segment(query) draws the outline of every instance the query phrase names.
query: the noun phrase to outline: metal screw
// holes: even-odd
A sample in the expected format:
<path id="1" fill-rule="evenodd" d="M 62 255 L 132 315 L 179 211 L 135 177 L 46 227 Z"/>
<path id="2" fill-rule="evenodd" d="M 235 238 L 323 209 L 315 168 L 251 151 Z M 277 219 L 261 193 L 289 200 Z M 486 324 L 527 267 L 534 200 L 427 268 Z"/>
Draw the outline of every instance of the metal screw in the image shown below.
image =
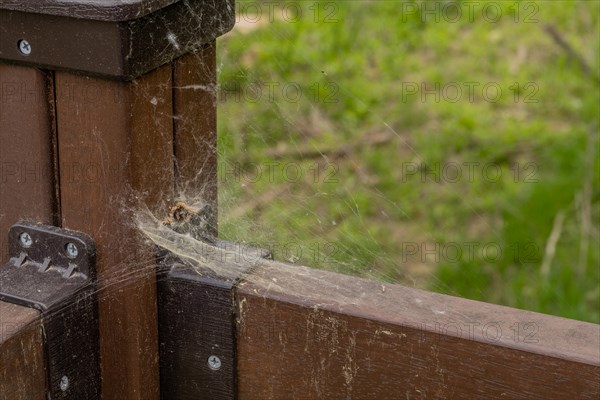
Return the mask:
<path id="1" fill-rule="evenodd" d="M 25 232 L 24 232 L 20 234 L 19 238 L 20 242 L 23 247 L 28 248 L 33 244 L 33 242 L 32 238 L 29 233 Z"/>
<path id="2" fill-rule="evenodd" d="M 78 250 L 77 246 L 73 243 L 68 243 L 65 247 L 67 256 L 72 259 L 76 258 L 78 255 Z"/>
<path id="3" fill-rule="evenodd" d="M 19 50 L 23 55 L 27 56 L 31 54 L 32 50 L 32 48 L 30 44 L 27 40 L 23 39 L 21 39 L 20 41 L 19 39 L 18 46 Z"/>
<path id="4" fill-rule="evenodd" d="M 64 393 L 69 388 L 70 382 L 68 377 L 67 376 L 63 376 L 61 379 L 60 384 L 60 388 Z"/>
<path id="5" fill-rule="evenodd" d="M 212 355 L 208 358 L 208 366 L 213 370 L 219 370 L 221 367 L 221 361 L 219 357 Z"/>

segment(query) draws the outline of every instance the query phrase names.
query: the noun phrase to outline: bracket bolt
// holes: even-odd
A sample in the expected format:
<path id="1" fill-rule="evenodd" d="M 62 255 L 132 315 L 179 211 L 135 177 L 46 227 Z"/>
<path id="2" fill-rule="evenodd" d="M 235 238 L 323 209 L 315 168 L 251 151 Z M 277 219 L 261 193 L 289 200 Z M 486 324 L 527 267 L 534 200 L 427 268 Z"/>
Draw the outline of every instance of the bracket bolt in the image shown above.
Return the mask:
<path id="1" fill-rule="evenodd" d="M 68 243 L 65 247 L 66 253 L 69 258 L 73 259 L 77 257 L 78 255 L 78 250 L 77 246 L 73 243 Z"/>
<path id="2" fill-rule="evenodd" d="M 19 240 L 21 244 L 24 248 L 29 248 L 33 243 L 32 237 L 31 237 L 29 233 L 25 232 L 24 232 L 20 234 L 19 239 Z"/>
<path id="3" fill-rule="evenodd" d="M 18 46 L 19 50 L 22 54 L 23 55 L 27 56 L 31 54 L 32 50 L 32 48 L 30 44 L 27 40 L 23 39 L 22 39 L 18 41 Z"/>
<path id="4" fill-rule="evenodd" d="M 60 384 L 60 389 L 64 392 L 68 390 L 70 383 L 69 379 L 67 376 L 63 376 L 61 379 Z"/>
<path id="5" fill-rule="evenodd" d="M 214 355 L 211 355 L 208 359 L 208 364 L 209 368 L 215 371 L 220 369 L 222 364 L 220 358 Z"/>

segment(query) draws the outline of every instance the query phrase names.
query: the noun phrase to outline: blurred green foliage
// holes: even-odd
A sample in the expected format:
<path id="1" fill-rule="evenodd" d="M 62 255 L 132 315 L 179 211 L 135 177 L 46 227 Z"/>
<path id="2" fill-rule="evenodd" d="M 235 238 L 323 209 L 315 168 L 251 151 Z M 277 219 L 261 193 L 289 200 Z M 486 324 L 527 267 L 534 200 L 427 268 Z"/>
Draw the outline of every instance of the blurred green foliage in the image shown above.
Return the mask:
<path id="1" fill-rule="evenodd" d="M 599 75 L 600 1 L 482 1 L 469 15 L 468 2 L 332 1 L 275 2 L 276 8 L 260 2 L 238 1 L 238 27 L 219 41 L 218 55 L 221 234 L 226 238 L 270 247 L 280 259 L 481 300 L 600 323 L 600 160 L 598 147 L 600 104 Z M 562 47 L 548 31 L 556 32 L 569 47 Z M 459 179 L 445 166 L 457 166 L 462 174 Z M 467 95 L 468 83 L 475 84 L 472 97 Z M 464 11 L 459 18 L 449 4 Z M 290 177 L 290 171 L 300 172 L 301 178 Z M 457 98 L 456 85 L 463 91 Z"/>

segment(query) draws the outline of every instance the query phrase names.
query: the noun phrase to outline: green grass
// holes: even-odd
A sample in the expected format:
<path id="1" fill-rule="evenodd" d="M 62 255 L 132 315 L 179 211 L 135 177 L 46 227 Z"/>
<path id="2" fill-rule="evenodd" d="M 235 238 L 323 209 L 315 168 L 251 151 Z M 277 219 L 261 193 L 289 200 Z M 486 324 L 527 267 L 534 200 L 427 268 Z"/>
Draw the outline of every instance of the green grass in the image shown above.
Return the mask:
<path id="1" fill-rule="evenodd" d="M 279 259 L 381 280 L 418 286 L 440 292 L 600 323 L 600 159 L 598 150 L 600 93 L 598 84 L 600 3 L 596 1 L 539 1 L 533 9 L 530 2 L 491 2 L 502 7 L 502 19 L 490 23 L 477 7 L 472 20 L 465 16 L 454 24 L 404 12 L 400 1 L 295 2 L 302 7 L 302 19 L 287 22 L 276 9 L 273 23 L 264 15 L 250 32 L 234 32 L 219 40 L 219 117 L 221 233 L 225 238 L 271 247 Z M 438 103 L 432 93 L 423 100 L 419 95 L 402 95 L 411 83 L 448 89 Z M 552 25 L 593 72 L 590 76 L 544 29 Z M 449 101 L 453 82 L 464 89 L 466 81 L 480 83 L 471 101 L 465 93 L 458 102 Z M 489 82 L 499 86 L 503 93 L 493 102 L 479 89 Z M 455 180 L 435 166 L 459 166 L 463 177 Z M 552 231 L 560 231 L 552 258 L 546 249 Z M 422 173 L 411 173 L 410 168 L 424 164 L 432 169 L 423 182 Z M 301 98 L 295 101 L 282 90 L 300 88 Z M 540 271 L 544 258 L 550 259 L 547 275 Z M 242 3 L 240 21 L 250 20 Z M 431 9 L 449 2 L 426 2 Z M 537 23 L 524 20 L 534 10 Z M 302 171 L 303 178 L 296 180 L 293 171 Z M 458 258 L 452 252 L 459 247 L 463 253 Z M 490 166 L 487 179 L 481 166 Z M 256 99 L 257 83 L 263 94 Z M 502 171 L 497 181 L 491 174 Z M 268 84 L 275 88 L 270 98 Z"/>

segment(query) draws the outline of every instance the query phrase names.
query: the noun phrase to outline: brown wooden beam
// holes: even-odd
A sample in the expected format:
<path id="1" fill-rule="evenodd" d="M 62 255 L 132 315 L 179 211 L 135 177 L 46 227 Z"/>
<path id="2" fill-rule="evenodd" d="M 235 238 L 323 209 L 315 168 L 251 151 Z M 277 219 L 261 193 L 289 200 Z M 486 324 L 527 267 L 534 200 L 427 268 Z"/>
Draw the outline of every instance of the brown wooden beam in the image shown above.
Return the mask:
<path id="1" fill-rule="evenodd" d="M 200 197 L 213 209 L 213 217 L 210 223 L 212 234 L 216 236 L 217 232 L 217 148 L 216 105 L 217 101 L 216 62 L 216 43 L 213 41 L 195 52 L 182 57 L 174 62 L 174 148 L 176 163 L 176 182 L 177 192 L 189 198 Z"/>
<path id="2" fill-rule="evenodd" d="M 46 380 L 41 321 L 38 311 L 28 308 L 0 301 L 0 400 L 46 400 Z"/>
<path id="3" fill-rule="evenodd" d="M 231 30 L 235 21 L 233 0 L 217 0 L 209 2 L 201 0 L 164 0 L 114 1 L 110 2 L 97 0 L 63 1 L 33 0 L 0 2 L 0 59 L 15 63 L 34 65 L 47 69 L 71 70 L 126 80 L 132 80 L 191 51 L 198 49 L 201 45 L 214 42 L 216 38 Z"/>
<path id="4" fill-rule="evenodd" d="M 156 285 L 153 251 L 142 243 L 135 225 L 132 210 L 144 205 L 156 213 L 172 196 L 174 183 L 173 172 L 172 94 L 171 65 L 166 65 L 131 83 L 103 80 L 64 73 L 56 73 L 62 215 L 63 226 L 89 233 L 96 240 L 99 287 L 100 345 L 103 399 L 153 400 L 159 397 Z"/>
<path id="5" fill-rule="evenodd" d="M 596 399 L 600 397 L 600 326 L 592 324 L 422 291 L 397 285 L 390 285 L 307 268 L 270 263 L 256 269 L 237 290 L 238 371 L 239 399 L 405 399 L 445 398 L 462 399 L 563 399 L 567 398 Z"/>
<path id="6" fill-rule="evenodd" d="M 54 156 L 52 115 L 53 111 L 53 92 L 48 74 L 34 68 L 6 65 L 0 64 L 0 265 L 4 265 L 8 260 L 8 245 L 6 241 L 9 228 L 20 219 L 27 219 L 43 223 L 52 223 L 54 213 L 58 211 L 54 191 L 54 177 L 53 162 Z"/>

